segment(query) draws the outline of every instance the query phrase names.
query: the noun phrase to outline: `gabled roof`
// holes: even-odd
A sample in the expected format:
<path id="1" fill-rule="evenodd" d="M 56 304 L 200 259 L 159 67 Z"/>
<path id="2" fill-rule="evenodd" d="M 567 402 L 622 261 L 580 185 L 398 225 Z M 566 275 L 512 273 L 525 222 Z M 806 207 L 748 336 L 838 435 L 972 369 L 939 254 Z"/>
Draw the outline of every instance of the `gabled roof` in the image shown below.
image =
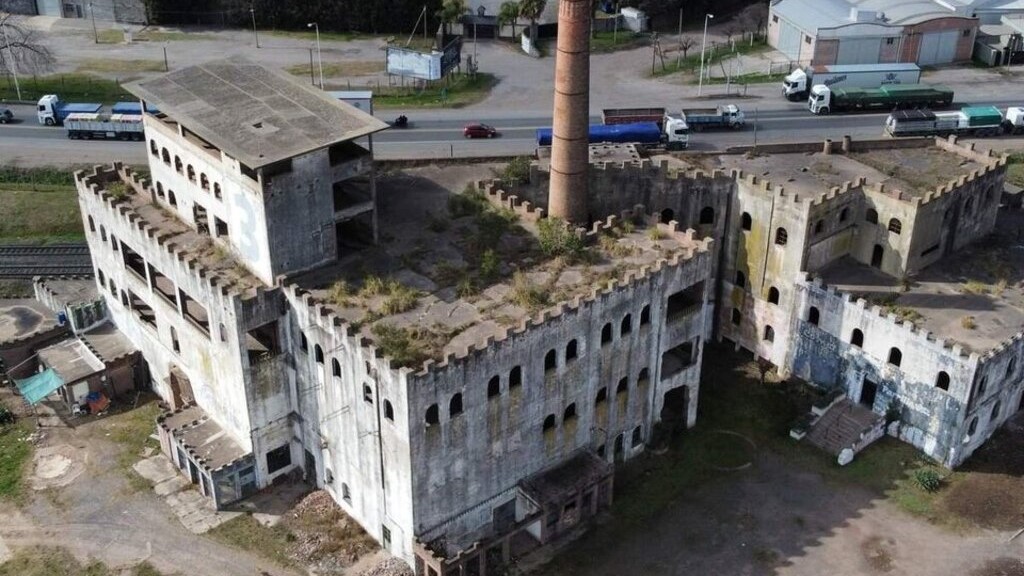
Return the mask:
<path id="1" fill-rule="evenodd" d="M 255 168 L 324 148 L 336 143 L 352 140 L 387 128 L 387 124 L 349 105 L 339 101 L 322 91 L 243 58 L 231 58 L 187 67 L 152 79 L 141 81 L 125 86 L 131 93 L 154 105 L 173 120 L 250 167 Z"/>

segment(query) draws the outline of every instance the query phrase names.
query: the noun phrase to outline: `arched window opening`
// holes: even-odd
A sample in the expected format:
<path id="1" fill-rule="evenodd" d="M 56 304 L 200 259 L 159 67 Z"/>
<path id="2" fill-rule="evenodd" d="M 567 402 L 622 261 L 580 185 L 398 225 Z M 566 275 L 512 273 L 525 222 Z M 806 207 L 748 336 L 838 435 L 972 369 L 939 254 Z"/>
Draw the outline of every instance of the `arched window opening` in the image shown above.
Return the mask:
<path id="1" fill-rule="evenodd" d="M 865 221 L 872 224 L 878 224 L 878 215 L 877 211 L 871 208 L 868 208 L 865 214 Z"/>
<path id="2" fill-rule="evenodd" d="M 565 358 L 567 362 L 576 359 L 578 356 L 578 347 L 577 340 L 573 339 L 567 344 L 565 354 Z"/>
<path id="3" fill-rule="evenodd" d="M 180 157 L 176 155 L 174 160 L 174 164 L 176 172 L 180 174 L 184 173 L 183 172 L 183 164 Z"/>
<path id="4" fill-rule="evenodd" d="M 770 304 L 778 304 L 780 296 L 779 290 L 773 286 L 769 288 L 767 300 Z"/>
<path id="5" fill-rule="evenodd" d="M 603 387 L 598 390 L 595 399 L 595 406 L 599 405 L 607 400 L 607 387 Z"/>
<path id="6" fill-rule="evenodd" d="M 843 208 L 840 213 L 839 216 L 839 222 L 845 222 L 848 218 L 848 208 Z"/>
<path id="7" fill-rule="evenodd" d="M 461 393 L 456 393 L 451 399 L 449 405 L 449 416 L 453 418 L 457 416 L 463 412 L 463 401 Z"/>
<path id="8" fill-rule="evenodd" d="M 489 380 L 488 385 L 487 392 L 488 398 L 494 398 L 500 395 L 500 380 L 499 376 L 495 375 Z"/>
<path id="9" fill-rule="evenodd" d="M 549 350 L 545 356 L 544 363 L 544 368 L 546 372 L 551 371 L 555 369 L 557 364 L 556 353 L 554 349 Z"/>
<path id="10" fill-rule="evenodd" d="M 372 388 L 367 384 L 363 384 L 363 393 L 364 401 L 368 403 L 373 403 L 373 393 Z"/>
<path id="11" fill-rule="evenodd" d="M 818 235 L 822 233 L 824 229 L 824 221 L 819 219 L 815 224 L 814 229 L 814 235 Z"/>
<path id="12" fill-rule="evenodd" d="M 645 383 L 649 380 L 649 368 L 644 368 L 639 371 L 638 377 L 638 385 Z"/>
<path id="13" fill-rule="evenodd" d="M 742 316 L 740 310 L 736 308 L 733 308 L 731 314 L 731 320 L 732 324 L 737 326 L 741 324 Z"/>
<path id="14" fill-rule="evenodd" d="M 606 323 L 602 329 L 601 338 L 601 344 L 603 345 L 612 342 L 612 328 L 611 323 Z"/>
<path id="15" fill-rule="evenodd" d="M 775 242 L 776 245 L 786 245 L 788 241 L 788 234 L 785 228 L 780 227 L 776 229 Z"/>
<path id="16" fill-rule="evenodd" d="M 616 391 L 616 395 L 626 393 L 628 390 L 628 378 L 624 377 L 620 379 L 617 385 Z"/>
<path id="17" fill-rule="evenodd" d="M 346 483 L 342 483 L 342 496 L 344 501 L 351 503 L 351 496 L 349 487 Z"/>
<path id="18" fill-rule="evenodd" d="M 162 160 L 165 164 L 170 165 L 171 163 L 171 158 L 169 154 L 169 152 L 166 148 L 162 148 L 161 154 Z"/>
<path id="19" fill-rule="evenodd" d="M 894 366 L 898 367 L 901 365 L 902 357 L 902 353 L 898 347 L 892 347 L 889 352 L 888 359 L 888 363 Z"/>
<path id="20" fill-rule="evenodd" d="M 746 277 L 743 271 L 737 271 L 735 279 L 735 286 L 739 288 L 745 288 L 746 284 Z"/>
<path id="21" fill-rule="evenodd" d="M 665 208 L 667 209 L 662 210 L 660 216 L 660 223 L 667 224 L 674 220 L 674 211 L 671 209 Z"/>
<path id="22" fill-rule="evenodd" d="M 774 342 L 775 335 L 774 330 L 772 326 L 769 325 L 764 328 L 764 335 L 763 339 L 768 342 Z"/>
<path id="23" fill-rule="evenodd" d="M 1001 408 L 1001 401 L 996 401 L 991 411 L 990 416 L 990 421 L 994 422 L 999 419 Z"/>
<path id="24" fill-rule="evenodd" d="M 425 417 L 425 422 L 428 426 L 433 425 L 439 424 L 439 409 L 437 404 L 433 404 L 428 407 Z"/>
<path id="25" fill-rule="evenodd" d="M 707 206 L 702 209 L 699 215 L 699 224 L 703 225 L 708 224 L 714 224 L 714 210 L 711 206 Z"/>
<path id="26" fill-rule="evenodd" d="M 741 218 L 741 226 L 742 230 L 746 231 L 750 231 L 752 228 L 752 218 L 750 214 L 746 212 L 743 212 Z"/>
<path id="27" fill-rule="evenodd" d="M 332 358 L 332 376 L 341 378 L 341 369 L 340 362 L 336 358 Z"/>
<path id="28" fill-rule="evenodd" d="M 888 229 L 889 231 L 898 235 L 900 234 L 902 229 L 902 225 L 900 220 L 895 218 L 891 218 L 888 224 Z"/>
<path id="29" fill-rule="evenodd" d="M 575 403 L 570 403 L 566 408 L 564 412 L 563 419 L 563 423 L 568 422 L 576 418 L 576 407 Z"/>
<path id="30" fill-rule="evenodd" d="M 546 432 L 555 428 L 555 417 L 553 414 L 549 414 L 544 420 L 542 428 L 542 432 Z"/>
<path id="31" fill-rule="evenodd" d="M 945 391 L 949 391 L 950 381 L 950 377 L 948 373 L 944 371 L 940 371 L 937 376 L 935 386 L 940 389 Z"/>
<path id="32" fill-rule="evenodd" d="M 91 232 L 96 232 L 96 229 L 93 217 L 90 214 L 87 218 L 89 230 Z"/>
<path id="33" fill-rule="evenodd" d="M 640 325 L 642 326 L 650 323 L 650 305 L 645 305 L 642 309 L 640 319 Z"/>
<path id="34" fill-rule="evenodd" d="M 620 331 L 620 336 L 628 335 L 631 331 L 631 315 L 627 314 L 621 322 Z"/>
<path id="35" fill-rule="evenodd" d="M 389 400 L 384 400 L 384 416 L 387 420 L 394 421 L 394 411 L 393 406 Z"/>
<path id="36" fill-rule="evenodd" d="M 196 179 L 196 173 L 194 168 L 190 163 L 187 167 L 187 177 L 189 181 L 195 183 Z"/>
<path id="37" fill-rule="evenodd" d="M 150 150 L 152 155 L 155 156 L 159 157 L 159 149 L 155 141 L 156 140 L 151 139 L 150 142 Z"/>
<path id="38" fill-rule="evenodd" d="M 213 186 L 213 193 L 216 199 L 221 199 L 221 187 L 219 183 L 214 183 Z"/>
<path id="39" fill-rule="evenodd" d="M 517 366 L 510 371 L 509 378 L 509 391 L 522 385 L 522 372 L 521 367 Z"/>
<path id="40" fill-rule="evenodd" d="M 320 345 L 316 344 L 314 348 L 314 352 L 315 360 L 317 364 L 324 364 L 324 358 L 323 351 Z"/>
<path id="41" fill-rule="evenodd" d="M 176 207 L 177 205 L 176 197 L 173 191 L 172 190 L 168 190 L 167 195 L 169 205 Z"/>
<path id="42" fill-rule="evenodd" d="M 819 309 L 817 307 L 811 306 L 809 310 L 808 317 L 808 322 L 811 324 L 816 326 L 819 325 L 820 315 Z"/>

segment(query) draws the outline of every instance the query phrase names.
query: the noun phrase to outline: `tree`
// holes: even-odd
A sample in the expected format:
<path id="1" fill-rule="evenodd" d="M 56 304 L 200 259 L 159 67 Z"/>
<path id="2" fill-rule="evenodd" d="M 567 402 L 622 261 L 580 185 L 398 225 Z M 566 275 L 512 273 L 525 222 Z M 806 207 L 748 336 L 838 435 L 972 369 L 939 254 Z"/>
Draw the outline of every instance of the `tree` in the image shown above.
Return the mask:
<path id="1" fill-rule="evenodd" d="M 766 25 L 768 17 L 768 6 L 764 3 L 759 2 L 747 6 L 739 13 L 736 19 L 743 29 L 752 34 L 752 37 L 760 34 Z"/>
<path id="2" fill-rule="evenodd" d="M 729 22 L 723 27 L 722 31 L 726 36 L 727 40 L 727 44 L 731 45 L 732 37 L 743 30 L 739 22 L 735 18 Z"/>
<path id="3" fill-rule="evenodd" d="M 437 16 L 441 21 L 444 28 L 444 34 L 447 36 L 449 30 L 448 26 L 453 23 L 457 22 L 467 11 L 465 0 L 443 0 L 441 9 L 437 12 Z"/>
<path id="4" fill-rule="evenodd" d="M 519 4 L 521 16 L 530 20 L 530 32 L 531 40 L 536 42 L 537 38 L 537 21 L 543 13 L 546 5 L 546 0 L 520 0 Z"/>
<path id="5" fill-rule="evenodd" d="M 688 50 L 694 47 L 696 43 L 696 39 L 690 36 L 682 36 L 679 42 L 679 48 L 683 54 L 683 58 L 686 59 Z"/>
<path id="6" fill-rule="evenodd" d="M 520 3 L 510 0 L 501 3 L 498 18 L 499 25 L 511 24 L 512 28 L 512 35 L 514 39 L 516 36 L 516 24 L 520 14 Z"/>
<path id="7" fill-rule="evenodd" d="M 0 69 L 5 73 L 12 71 L 28 73 L 36 73 L 48 70 L 54 62 L 52 54 L 36 31 L 23 25 L 22 18 L 6 13 L 0 13 L 0 25 L 7 34 L 0 36 Z"/>

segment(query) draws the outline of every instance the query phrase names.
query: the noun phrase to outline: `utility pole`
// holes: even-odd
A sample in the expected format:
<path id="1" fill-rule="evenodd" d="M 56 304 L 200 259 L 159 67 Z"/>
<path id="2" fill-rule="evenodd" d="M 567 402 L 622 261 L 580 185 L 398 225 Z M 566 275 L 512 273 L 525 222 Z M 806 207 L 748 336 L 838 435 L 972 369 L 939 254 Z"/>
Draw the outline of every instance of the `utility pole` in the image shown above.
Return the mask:
<path id="1" fill-rule="evenodd" d="M 677 52 L 677 59 L 676 66 L 677 72 L 681 65 L 682 52 L 681 47 L 683 39 L 682 35 L 683 17 L 683 10 L 681 7 L 679 11 L 678 30 L 678 37 L 679 49 Z"/>
<path id="2" fill-rule="evenodd" d="M 92 2 L 88 2 L 88 7 L 90 12 L 94 34 L 94 43 L 98 44 L 99 43 L 98 39 L 98 35 L 95 18 L 95 15 Z"/>
<path id="3" fill-rule="evenodd" d="M 322 62 L 322 55 L 320 43 L 319 27 L 317 22 L 307 24 L 307 28 L 315 28 L 316 32 L 316 38 L 317 58 L 319 69 L 320 89 L 324 90 L 324 80 Z"/>
<path id="4" fill-rule="evenodd" d="M 704 74 L 704 57 L 708 24 L 709 20 L 713 18 L 713 14 L 706 14 L 704 26 L 704 30 L 702 42 L 700 75 L 698 91 L 698 97 L 702 96 L 702 89 Z"/>
<path id="5" fill-rule="evenodd" d="M 12 75 L 14 82 L 19 102 L 22 98 L 16 68 L 16 64 L 12 47 L 9 41 L 5 25 L 3 21 L 0 21 L 0 31 L 2 31 L 5 45 L 7 47 L 9 56 L 8 67 Z"/>
<path id="6" fill-rule="evenodd" d="M 258 49 L 260 48 L 257 28 L 256 26 L 256 22 L 254 9 L 254 5 L 250 3 L 250 8 L 249 10 L 251 15 L 252 21 L 255 40 L 256 48 Z"/>

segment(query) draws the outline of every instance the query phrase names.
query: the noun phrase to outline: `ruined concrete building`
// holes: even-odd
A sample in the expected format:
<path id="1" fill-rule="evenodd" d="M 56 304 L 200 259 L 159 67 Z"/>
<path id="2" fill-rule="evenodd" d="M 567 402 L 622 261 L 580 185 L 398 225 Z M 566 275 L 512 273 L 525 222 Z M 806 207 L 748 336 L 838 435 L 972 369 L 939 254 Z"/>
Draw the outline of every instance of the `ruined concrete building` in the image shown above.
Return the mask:
<path id="1" fill-rule="evenodd" d="M 899 436 L 951 467 L 963 461 L 1021 404 L 1021 293 L 1005 264 L 1015 253 L 996 253 L 983 289 L 965 284 L 966 263 L 951 277 L 940 266 L 973 249 L 995 228 L 1006 160 L 943 140 L 851 142 L 764 147 L 757 153 L 646 161 L 632 147 L 593 147 L 584 185 L 588 227 L 572 229 L 550 217 L 551 167 L 535 163 L 527 184 L 480 180 L 475 166 L 408 169 L 377 180 L 370 151 L 355 142 L 385 127 L 379 120 L 244 59 L 192 66 L 129 88 L 160 112 L 145 115 L 150 178 L 116 165 L 75 174 L 98 284 L 114 322 L 144 355 L 153 386 L 172 408 L 158 422 L 163 450 L 216 506 L 238 501 L 291 472 L 324 489 L 383 546 L 425 575 L 478 574 L 547 542 L 612 503 L 613 464 L 640 454 L 667 422 L 684 428 L 695 423 L 703 344 L 710 338 L 731 341 L 795 375 L 899 421 Z M 962 327 L 957 304 L 971 308 L 976 328 Z M 451 195 L 472 182 L 477 194 Z"/>

